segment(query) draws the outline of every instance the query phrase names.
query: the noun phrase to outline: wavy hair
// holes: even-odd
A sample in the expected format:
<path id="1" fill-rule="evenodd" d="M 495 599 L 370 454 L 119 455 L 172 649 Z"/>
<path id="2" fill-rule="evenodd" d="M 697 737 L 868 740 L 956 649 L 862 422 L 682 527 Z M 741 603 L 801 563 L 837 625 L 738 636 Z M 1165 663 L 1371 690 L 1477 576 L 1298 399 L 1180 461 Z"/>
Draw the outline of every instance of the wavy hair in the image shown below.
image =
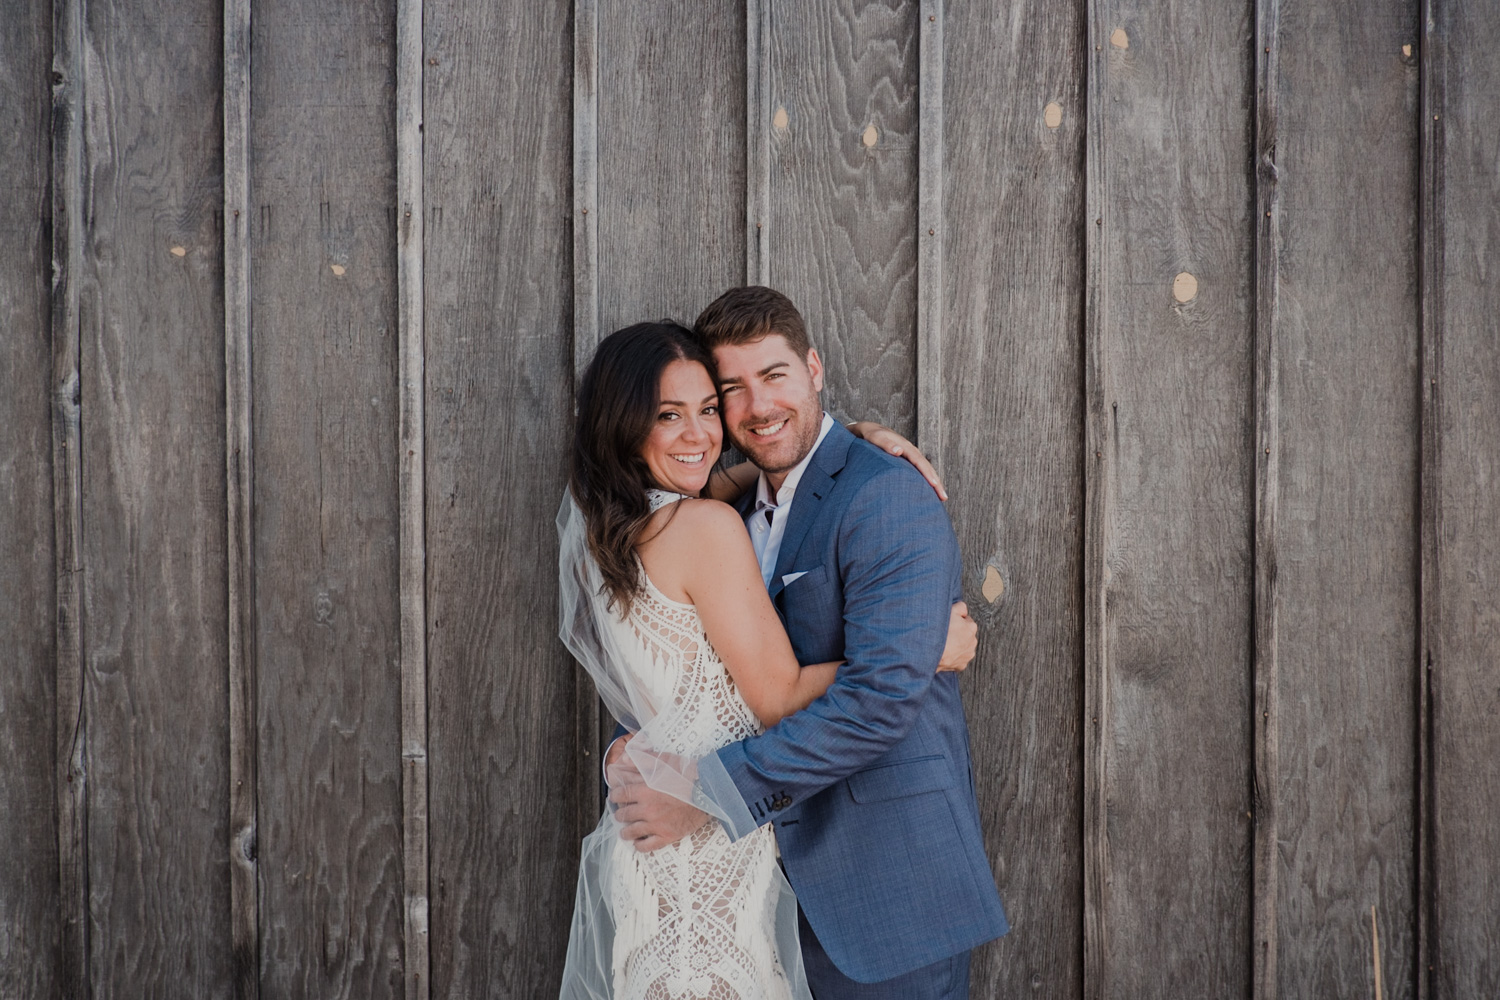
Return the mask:
<path id="1" fill-rule="evenodd" d="M 626 612 L 643 586 L 635 551 L 650 514 L 646 490 L 657 487 L 640 452 L 654 425 L 660 399 L 660 383 L 663 372 L 673 361 L 686 360 L 703 364 L 715 386 L 717 382 L 713 357 L 690 330 L 672 321 L 639 323 L 617 331 L 602 340 L 579 382 L 569 489 L 585 519 L 588 548 L 600 567 L 610 608 Z"/>

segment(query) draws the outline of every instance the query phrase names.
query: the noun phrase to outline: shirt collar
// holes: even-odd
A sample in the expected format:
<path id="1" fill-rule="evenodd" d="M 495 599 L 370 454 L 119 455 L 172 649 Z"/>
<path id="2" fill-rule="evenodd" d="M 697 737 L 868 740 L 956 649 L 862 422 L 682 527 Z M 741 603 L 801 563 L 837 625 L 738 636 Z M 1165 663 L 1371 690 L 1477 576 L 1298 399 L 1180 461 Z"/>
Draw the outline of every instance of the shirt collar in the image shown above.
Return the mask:
<path id="1" fill-rule="evenodd" d="M 817 449 L 834 425 L 834 419 L 825 412 L 823 415 L 819 434 L 813 446 L 798 464 L 788 473 L 773 502 L 771 498 L 769 483 L 765 471 L 760 472 L 757 482 L 756 511 L 775 508 L 789 503 L 794 495 L 798 484 Z"/>

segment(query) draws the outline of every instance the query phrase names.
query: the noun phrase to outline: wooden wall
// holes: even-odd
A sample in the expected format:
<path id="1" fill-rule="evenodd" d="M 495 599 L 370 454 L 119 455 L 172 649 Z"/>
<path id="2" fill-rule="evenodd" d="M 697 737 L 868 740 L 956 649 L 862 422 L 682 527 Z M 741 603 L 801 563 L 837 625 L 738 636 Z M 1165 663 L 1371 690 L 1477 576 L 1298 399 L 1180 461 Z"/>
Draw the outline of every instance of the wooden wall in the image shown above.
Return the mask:
<path id="1" fill-rule="evenodd" d="M 0 0 L 0 647 L 0 844 L 0 997 L 535 997 L 556 989 L 581 834 L 597 820 L 599 708 L 555 637 L 553 514 L 562 491 L 575 375 L 601 334 L 644 317 L 688 319 L 726 286 L 765 281 L 798 301 L 828 366 L 828 408 L 916 433 L 946 474 L 982 651 L 963 681 L 990 857 L 1016 928 L 974 955 L 974 995 L 1083 998 L 1373 995 L 1456 999 L 1500 994 L 1500 291 L 1500 26 L 1480 0 L 1078 0 L 1074 4 L 924 0 L 698 3 L 255 0 Z"/>

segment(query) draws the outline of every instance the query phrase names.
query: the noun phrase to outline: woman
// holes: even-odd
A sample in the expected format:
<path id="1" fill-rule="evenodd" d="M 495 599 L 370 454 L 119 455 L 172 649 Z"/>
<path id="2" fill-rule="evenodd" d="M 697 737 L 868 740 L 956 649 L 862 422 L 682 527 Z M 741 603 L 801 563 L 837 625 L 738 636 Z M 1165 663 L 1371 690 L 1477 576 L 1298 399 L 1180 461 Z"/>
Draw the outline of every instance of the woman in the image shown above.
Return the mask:
<path id="1" fill-rule="evenodd" d="M 811 704 L 833 681 L 838 662 L 799 666 L 764 587 L 754 552 L 737 512 L 723 502 L 703 498 L 723 442 L 712 359 L 685 327 L 649 322 L 618 331 L 603 341 L 580 383 L 570 490 L 559 516 L 563 639 L 592 675 L 610 711 L 635 734 L 625 749 L 648 783 L 713 812 L 696 790 L 693 761 Z M 808 996 L 796 936 L 796 904 L 776 862 L 774 836 L 768 826 L 732 844 L 718 822 L 708 822 L 680 842 L 645 854 L 623 841 L 609 812 L 583 844 L 578 894 L 562 990 L 563 998 L 606 998 L 754 1000 Z M 736 495 L 748 479 L 719 476 L 713 492 Z M 961 669 L 968 659 L 959 642 L 938 669 Z"/>

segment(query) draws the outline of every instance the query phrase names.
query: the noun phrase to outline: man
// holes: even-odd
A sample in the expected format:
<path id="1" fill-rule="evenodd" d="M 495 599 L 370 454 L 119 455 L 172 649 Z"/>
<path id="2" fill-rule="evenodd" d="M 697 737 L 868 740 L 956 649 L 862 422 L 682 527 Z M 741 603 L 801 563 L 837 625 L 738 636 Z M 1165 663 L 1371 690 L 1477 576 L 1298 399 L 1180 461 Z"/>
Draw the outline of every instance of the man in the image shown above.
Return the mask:
<path id="1" fill-rule="evenodd" d="M 817 1000 L 947 1000 L 968 996 L 969 951 L 1009 930 L 983 847 L 970 765 L 967 729 L 955 676 L 933 672 L 945 644 L 950 605 L 960 598 L 960 557 L 949 519 L 931 489 L 909 464 L 856 439 L 821 410 L 822 364 L 791 301 L 770 288 L 731 289 L 704 310 L 695 328 L 717 360 L 724 423 L 730 440 L 762 471 L 756 487 L 739 504 L 770 592 L 800 663 L 846 660 L 825 695 L 760 735 L 725 747 L 699 763 L 700 784 L 730 818 L 725 827 L 734 839 L 772 822 L 784 869 L 799 901 L 801 942 L 809 984 Z M 706 814 L 627 777 L 610 790 L 624 836 L 645 851 L 676 841 L 701 825 Z"/>

